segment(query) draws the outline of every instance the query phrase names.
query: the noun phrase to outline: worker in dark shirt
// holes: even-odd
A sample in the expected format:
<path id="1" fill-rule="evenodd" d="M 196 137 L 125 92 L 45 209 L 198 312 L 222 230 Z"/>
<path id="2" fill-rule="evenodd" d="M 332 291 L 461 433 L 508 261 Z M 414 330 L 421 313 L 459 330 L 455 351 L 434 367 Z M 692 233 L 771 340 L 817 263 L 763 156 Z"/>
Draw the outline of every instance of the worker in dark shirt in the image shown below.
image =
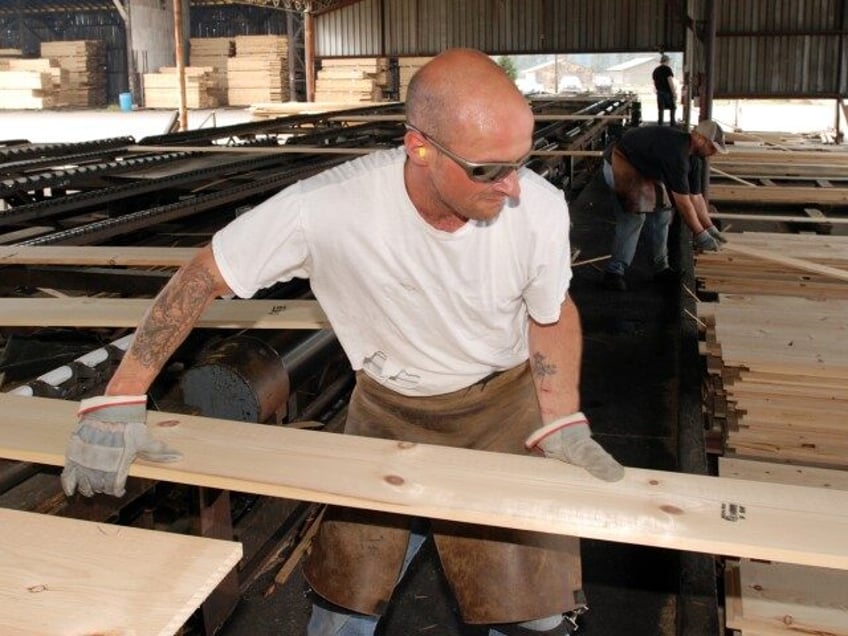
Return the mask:
<path id="1" fill-rule="evenodd" d="M 658 119 L 658 125 L 662 126 L 664 119 L 664 110 L 668 109 L 670 113 L 669 122 L 669 126 L 675 126 L 676 100 L 677 96 L 673 78 L 674 74 L 670 66 L 670 59 L 668 55 L 663 54 L 660 59 L 660 64 L 652 71 L 652 77 L 657 97 Z"/>
<path id="2" fill-rule="evenodd" d="M 702 190 L 702 182 L 707 158 L 717 152 L 725 153 L 724 133 L 718 124 L 710 120 L 703 120 L 690 132 L 667 127 L 650 126 L 631 129 L 605 150 L 603 171 L 605 180 L 614 193 L 615 230 L 610 260 L 605 270 L 604 287 L 624 291 L 627 287 L 624 276 L 634 257 L 642 227 L 647 222 L 653 256 L 654 278 L 661 282 L 677 281 L 677 273 L 669 267 L 667 241 L 673 211 L 675 207 L 693 234 L 696 247 L 702 250 L 717 250 L 726 239 L 713 224 Z"/>

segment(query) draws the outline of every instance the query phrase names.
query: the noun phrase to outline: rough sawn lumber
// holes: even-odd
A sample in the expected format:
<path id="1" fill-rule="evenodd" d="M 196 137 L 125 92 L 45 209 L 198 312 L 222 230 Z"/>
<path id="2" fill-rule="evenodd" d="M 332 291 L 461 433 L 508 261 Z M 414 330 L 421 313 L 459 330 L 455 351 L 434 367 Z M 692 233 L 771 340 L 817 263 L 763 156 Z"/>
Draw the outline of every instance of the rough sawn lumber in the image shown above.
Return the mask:
<path id="1" fill-rule="evenodd" d="M 552 459 L 401 442 L 150 411 L 148 422 L 155 436 L 185 453 L 181 462 L 170 464 L 133 463 L 130 474 L 139 477 L 280 497 L 398 513 L 715 554 L 848 569 L 848 492 L 633 468 L 627 468 L 624 479 L 612 484 L 592 477 L 583 470 Z M 66 442 L 75 425 L 77 402 L 0 394 L 0 452 L 4 458 L 54 465 L 63 465 Z"/>

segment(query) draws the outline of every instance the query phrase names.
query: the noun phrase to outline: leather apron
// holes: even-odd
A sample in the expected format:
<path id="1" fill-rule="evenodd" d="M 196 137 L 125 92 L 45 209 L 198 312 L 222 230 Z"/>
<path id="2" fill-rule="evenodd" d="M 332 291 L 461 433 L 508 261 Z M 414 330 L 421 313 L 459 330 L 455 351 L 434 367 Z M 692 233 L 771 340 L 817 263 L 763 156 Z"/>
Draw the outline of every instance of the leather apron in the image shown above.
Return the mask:
<path id="1" fill-rule="evenodd" d="M 647 213 L 670 207 L 670 200 L 661 181 L 644 177 L 637 171 L 617 145 L 613 149 L 611 157 L 611 163 L 616 194 L 625 212 L 640 214 Z"/>
<path id="2" fill-rule="evenodd" d="M 471 625 L 521 622 L 566 612 L 580 606 L 582 581 L 579 538 L 460 523 L 433 519 L 431 526 L 443 571 L 457 601 L 462 619 Z M 350 403 L 345 433 L 525 455 L 524 439 L 542 423 L 529 365 L 524 364 L 452 393 L 428 397 L 407 397 L 388 390 L 360 371 Z M 350 611 L 372 615 L 383 615 L 399 576 L 408 541 L 410 517 L 386 513 L 338 507 L 328 507 L 303 570 L 308 583 L 320 596 Z"/>

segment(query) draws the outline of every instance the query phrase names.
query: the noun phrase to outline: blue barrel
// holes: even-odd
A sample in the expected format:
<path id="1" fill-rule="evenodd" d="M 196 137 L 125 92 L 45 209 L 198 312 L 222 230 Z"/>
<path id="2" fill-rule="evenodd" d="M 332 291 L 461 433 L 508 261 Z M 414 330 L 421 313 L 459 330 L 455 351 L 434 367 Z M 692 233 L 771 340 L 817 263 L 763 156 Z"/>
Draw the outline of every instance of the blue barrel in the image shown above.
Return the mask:
<path id="1" fill-rule="evenodd" d="M 129 112 L 132 111 L 133 104 L 132 103 L 132 94 L 129 92 L 123 92 L 119 94 L 119 101 L 120 109 L 125 112 Z"/>

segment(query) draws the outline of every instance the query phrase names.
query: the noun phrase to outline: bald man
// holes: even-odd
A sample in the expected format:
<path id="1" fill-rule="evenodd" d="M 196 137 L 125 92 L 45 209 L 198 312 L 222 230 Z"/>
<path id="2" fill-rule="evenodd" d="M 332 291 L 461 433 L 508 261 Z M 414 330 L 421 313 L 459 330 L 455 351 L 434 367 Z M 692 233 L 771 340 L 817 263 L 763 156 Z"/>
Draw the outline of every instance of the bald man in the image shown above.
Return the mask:
<path id="1" fill-rule="evenodd" d="M 296 277 L 307 277 L 357 375 L 344 432 L 351 434 L 509 453 L 544 455 L 581 467 L 603 480 L 620 480 L 624 469 L 594 441 L 579 402 L 581 332 L 578 312 L 568 293 L 570 277 L 569 216 L 563 193 L 523 166 L 533 143 L 534 119 L 530 108 L 511 80 L 489 57 L 475 50 L 456 49 L 443 52 L 420 70 L 409 85 L 404 146 L 365 156 L 290 186 L 220 230 L 194 260 L 178 272 L 154 302 L 122 362 L 98 403 L 82 405 L 79 428 L 70 442 L 63 481 L 67 490 L 123 492 L 124 467 L 112 464 L 115 422 L 123 420 L 143 456 L 169 458 L 143 428 L 145 395 L 150 383 L 214 297 L 227 294 L 248 298 L 262 288 Z M 373 634 L 395 588 L 425 537 L 431 533 L 464 622 L 489 626 L 490 634 L 566 634 L 572 624 L 563 616 L 585 610 L 578 539 L 334 507 L 328 509 L 305 566 L 305 576 L 315 594 L 308 632 L 312 636 Z"/>

